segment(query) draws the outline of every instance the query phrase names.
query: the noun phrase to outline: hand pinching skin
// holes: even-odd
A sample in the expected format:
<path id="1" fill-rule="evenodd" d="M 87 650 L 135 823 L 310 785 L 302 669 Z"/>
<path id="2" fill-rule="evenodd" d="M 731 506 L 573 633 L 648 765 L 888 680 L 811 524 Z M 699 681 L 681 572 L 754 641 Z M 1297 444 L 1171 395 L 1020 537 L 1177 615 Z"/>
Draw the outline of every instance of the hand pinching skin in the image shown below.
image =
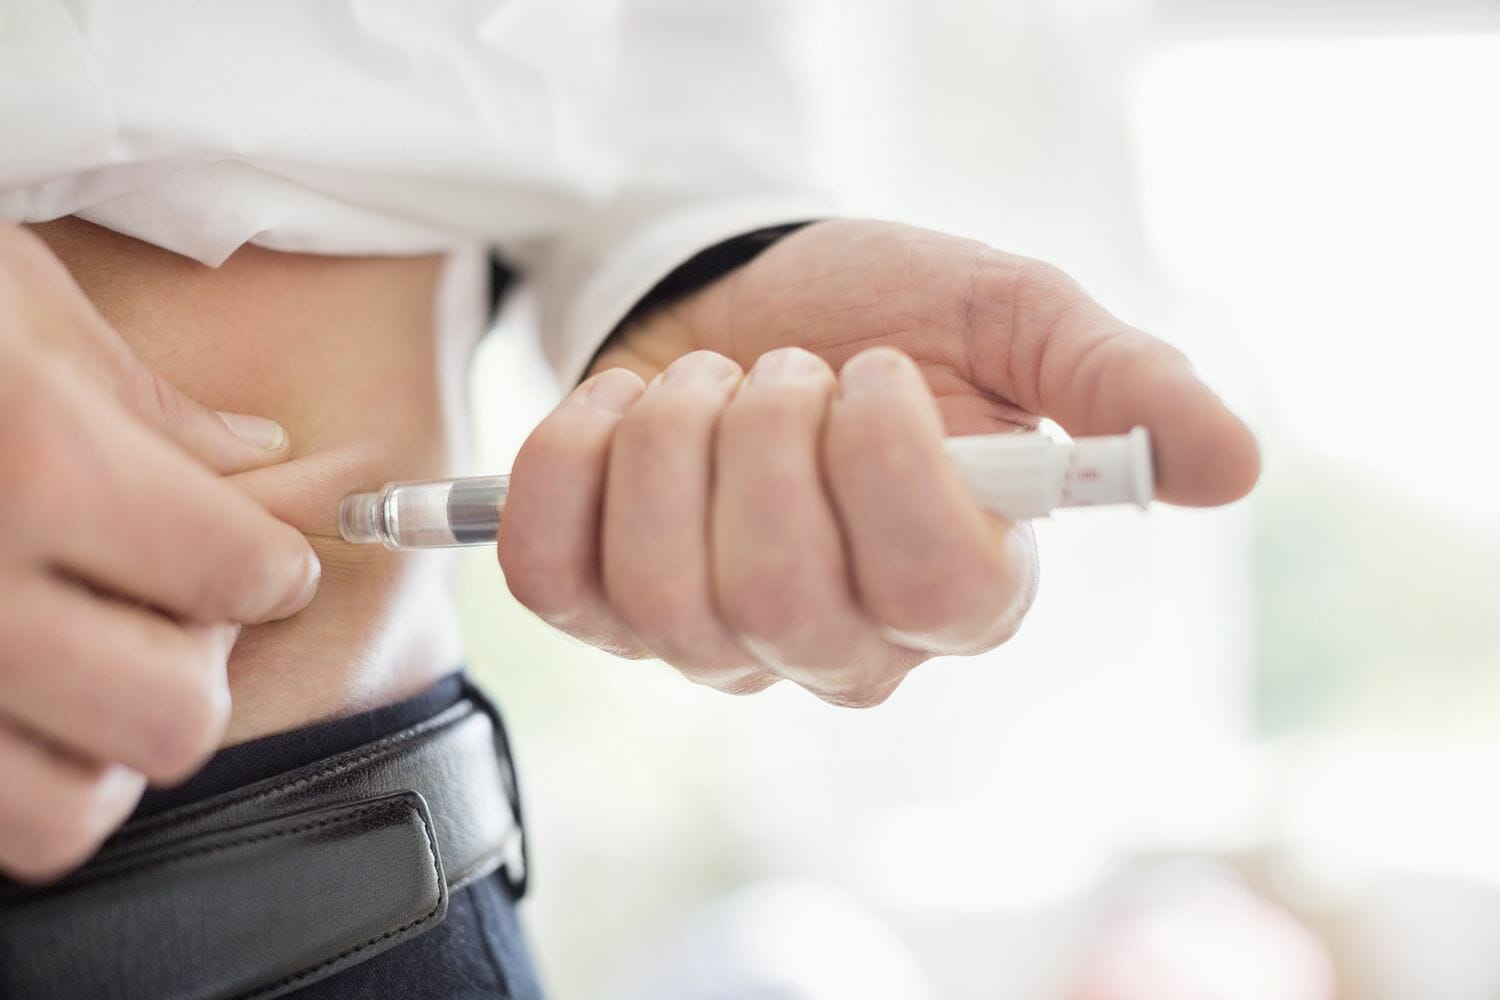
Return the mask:
<path id="1" fill-rule="evenodd" d="M 241 624 L 288 617 L 309 603 L 317 584 L 320 566 L 305 539 L 226 483 L 221 476 L 282 461 L 290 451 L 279 426 L 260 417 L 219 414 L 196 404 L 147 369 L 94 310 L 47 247 L 19 227 L 0 227 L 0 480 L 8 484 L 0 493 L 0 872 L 25 880 L 47 880 L 83 861 L 133 808 L 147 782 L 168 783 L 187 777 L 220 745 L 230 713 L 225 665 Z"/>

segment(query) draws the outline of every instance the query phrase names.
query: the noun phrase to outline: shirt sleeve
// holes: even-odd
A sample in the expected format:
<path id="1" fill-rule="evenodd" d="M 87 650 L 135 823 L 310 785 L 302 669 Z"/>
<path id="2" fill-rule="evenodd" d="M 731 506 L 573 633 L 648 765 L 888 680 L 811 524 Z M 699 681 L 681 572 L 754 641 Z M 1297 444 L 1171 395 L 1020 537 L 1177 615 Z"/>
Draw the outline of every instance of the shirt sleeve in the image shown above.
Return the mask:
<path id="1" fill-rule="evenodd" d="M 612 159 L 609 179 L 557 229 L 540 238 L 499 248 L 536 292 L 543 353 L 565 386 L 577 382 L 605 339 L 643 296 L 676 268 L 702 250 L 743 233 L 830 215 L 833 201 L 815 175 L 810 141 L 817 108 L 813 98 L 810 22 L 817 6 L 802 0 L 735 0 L 731 3 L 705 3 L 701 0 L 629 0 L 617 14 L 608 72 L 599 71 L 579 117 L 603 136 Z"/>

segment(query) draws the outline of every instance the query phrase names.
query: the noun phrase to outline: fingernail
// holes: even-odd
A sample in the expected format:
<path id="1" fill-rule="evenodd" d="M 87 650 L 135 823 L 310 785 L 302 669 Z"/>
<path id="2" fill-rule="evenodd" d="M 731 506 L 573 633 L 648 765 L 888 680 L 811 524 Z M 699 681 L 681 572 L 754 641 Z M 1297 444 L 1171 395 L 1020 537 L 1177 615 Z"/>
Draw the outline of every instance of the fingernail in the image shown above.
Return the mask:
<path id="1" fill-rule="evenodd" d="M 267 451 L 277 451 L 285 444 L 287 436 L 283 427 L 275 421 L 262 417 L 221 411 L 218 415 L 225 424 L 235 435 L 254 447 Z"/>
<path id="2" fill-rule="evenodd" d="M 815 355 L 803 349 L 794 347 L 774 350 L 762 355 L 756 362 L 748 377 L 748 381 L 764 385 L 791 384 L 804 384 L 808 382 L 821 380 L 827 372 L 827 366 Z"/>
<path id="3" fill-rule="evenodd" d="M 714 386 L 737 377 L 740 371 L 733 362 L 723 356 L 710 351 L 694 351 L 679 358 L 667 368 L 662 377 L 662 383 L 680 386 Z"/>
<path id="4" fill-rule="evenodd" d="M 286 614 L 293 614 L 305 607 L 313 598 L 319 585 L 321 574 L 321 565 L 316 553 L 309 549 L 305 553 L 298 583 L 288 593 L 288 597 L 281 610 Z"/>
<path id="5" fill-rule="evenodd" d="M 583 388 L 583 399 L 593 407 L 612 413 L 623 414 L 640 396 L 645 391 L 641 379 L 627 369 L 614 368 L 600 373 L 588 381 Z"/>
<path id="6" fill-rule="evenodd" d="M 891 348 L 877 348 L 861 352 L 845 363 L 840 373 L 841 393 L 847 397 L 888 393 L 903 381 L 909 363 L 903 355 Z"/>

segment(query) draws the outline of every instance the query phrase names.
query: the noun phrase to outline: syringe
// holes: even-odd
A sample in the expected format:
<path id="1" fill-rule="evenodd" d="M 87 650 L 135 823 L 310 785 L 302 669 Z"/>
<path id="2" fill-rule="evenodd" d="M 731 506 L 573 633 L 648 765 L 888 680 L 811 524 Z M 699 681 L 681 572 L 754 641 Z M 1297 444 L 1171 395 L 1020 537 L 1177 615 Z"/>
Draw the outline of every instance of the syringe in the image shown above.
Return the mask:
<path id="1" fill-rule="evenodd" d="M 1126 434 L 1058 442 L 1042 434 L 999 434 L 953 437 L 944 442 L 948 455 L 982 507 L 1013 520 L 1047 517 L 1054 509 L 1131 503 L 1145 509 L 1154 491 L 1150 437 L 1142 426 Z M 509 474 L 468 478 L 390 483 L 377 492 L 348 495 L 339 506 L 339 532 L 346 541 L 357 544 L 380 543 L 393 550 L 494 544 L 509 487 Z"/>

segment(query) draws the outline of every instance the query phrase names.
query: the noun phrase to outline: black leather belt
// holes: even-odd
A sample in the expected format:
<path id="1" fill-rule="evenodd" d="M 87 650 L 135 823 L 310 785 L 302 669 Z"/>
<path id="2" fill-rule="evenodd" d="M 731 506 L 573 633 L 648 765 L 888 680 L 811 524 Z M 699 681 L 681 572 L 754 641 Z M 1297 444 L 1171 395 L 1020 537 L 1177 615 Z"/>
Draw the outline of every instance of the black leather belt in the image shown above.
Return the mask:
<path id="1" fill-rule="evenodd" d="M 0 895 L 0 998 L 170 998 L 176 1000 L 276 997 L 344 969 L 424 932 L 444 920 L 449 893 L 500 868 L 519 896 L 524 880 L 523 842 L 504 731 L 477 703 L 466 699 L 424 722 L 364 746 L 220 796 L 168 811 L 125 827 L 87 866 L 53 886 Z"/>

